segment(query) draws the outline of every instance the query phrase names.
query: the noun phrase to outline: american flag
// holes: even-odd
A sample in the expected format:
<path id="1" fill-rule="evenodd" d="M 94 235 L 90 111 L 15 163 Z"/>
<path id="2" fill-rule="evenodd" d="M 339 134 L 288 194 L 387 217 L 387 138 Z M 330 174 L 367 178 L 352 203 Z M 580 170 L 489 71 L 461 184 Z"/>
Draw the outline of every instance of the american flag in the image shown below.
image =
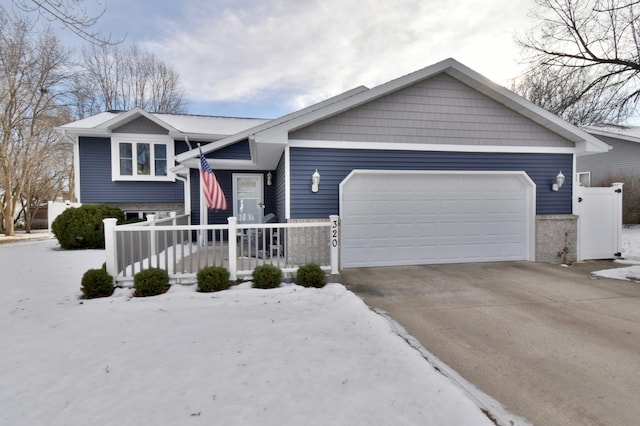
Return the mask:
<path id="1" fill-rule="evenodd" d="M 209 165 L 201 150 L 200 149 L 201 172 L 201 176 L 203 191 L 208 208 L 219 210 L 227 210 L 228 208 L 227 202 L 224 194 L 217 180 L 213 171 Z"/>

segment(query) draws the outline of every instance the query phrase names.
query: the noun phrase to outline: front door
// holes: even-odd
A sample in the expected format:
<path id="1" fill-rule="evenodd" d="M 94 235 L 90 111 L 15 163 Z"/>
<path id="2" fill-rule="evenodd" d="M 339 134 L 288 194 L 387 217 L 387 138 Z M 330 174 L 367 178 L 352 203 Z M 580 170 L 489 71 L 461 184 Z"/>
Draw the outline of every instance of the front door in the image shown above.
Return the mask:
<path id="1" fill-rule="evenodd" d="M 238 223 L 262 223 L 264 211 L 263 174 L 242 174 L 238 173 L 233 175 L 233 214 L 238 219 Z"/>

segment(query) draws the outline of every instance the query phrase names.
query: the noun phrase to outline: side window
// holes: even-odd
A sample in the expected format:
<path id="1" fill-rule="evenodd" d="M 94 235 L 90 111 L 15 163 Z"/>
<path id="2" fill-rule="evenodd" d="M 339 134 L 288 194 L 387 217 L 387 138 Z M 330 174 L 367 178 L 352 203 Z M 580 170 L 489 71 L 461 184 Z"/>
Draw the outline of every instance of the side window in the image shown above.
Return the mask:
<path id="1" fill-rule="evenodd" d="M 167 152 L 166 145 L 156 144 L 154 147 L 155 174 L 157 176 L 167 176 L 167 156 L 166 152 Z"/>
<path id="2" fill-rule="evenodd" d="M 137 175 L 151 175 L 151 169 L 150 148 L 149 144 L 145 143 L 136 143 L 137 149 Z"/>
<path id="3" fill-rule="evenodd" d="M 120 174 L 123 175 L 129 176 L 133 175 L 133 166 L 132 147 L 132 143 L 119 143 L 119 154 Z"/>
<path id="4" fill-rule="evenodd" d="M 586 187 L 590 187 L 590 183 L 591 179 L 590 172 L 581 172 L 577 173 L 577 181 L 580 185 L 581 186 Z"/>

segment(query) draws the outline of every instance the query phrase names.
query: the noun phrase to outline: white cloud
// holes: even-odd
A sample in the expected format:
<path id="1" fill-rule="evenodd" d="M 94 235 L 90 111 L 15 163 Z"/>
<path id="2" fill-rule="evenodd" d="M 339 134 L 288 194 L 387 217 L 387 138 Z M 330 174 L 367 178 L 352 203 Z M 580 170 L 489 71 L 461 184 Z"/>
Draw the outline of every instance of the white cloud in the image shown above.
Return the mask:
<path id="1" fill-rule="evenodd" d="M 533 2 L 529 0 L 499 0 L 488 2 L 476 0 L 443 1 L 407 0 L 390 2 L 386 0 L 317 0 L 302 2 L 290 2 L 283 0 L 265 0 L 253 2 L 245 1 L 226 6 L 192 8 L 188 21 L 168 23 L 166 34 L 144 44 L 177 69 L 191 99 L 198 101 L 254 101 L 270 97 L 286 98 L 293 108 L 297 108 L 360 85 L 374 86 L 449 57 L 454 57 L 477 71 L 502 84 L 515 75 L 518 50 L 513 41 L 513 34 L 528 24 L 526 13 Z"/>

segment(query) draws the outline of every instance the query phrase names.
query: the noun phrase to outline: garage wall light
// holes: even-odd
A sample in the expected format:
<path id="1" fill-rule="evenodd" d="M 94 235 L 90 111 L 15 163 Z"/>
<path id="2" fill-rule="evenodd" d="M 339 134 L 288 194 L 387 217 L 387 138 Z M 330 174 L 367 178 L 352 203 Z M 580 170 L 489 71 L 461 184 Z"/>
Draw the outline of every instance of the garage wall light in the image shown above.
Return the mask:
<path id="1" fill-rule="evenodd" d="M 320 175 L 317 169 L 316 169 L 314 173 L 312 175 L 312 185 L 311 189 L 314 193 L 318 192 L 319 188 L 320 179 Z"/>
<path id="2" fill-rule="evenodd" d="M 272 184 L 272 175 L 271 171 L 269 171 L 266 176 L 267 180 L 266 184 L 268 185 L 266 186 L 271 186 Z"/>
<path id="3" fill-rule="evenodd" d="M 561 170 L 556 177 L 556 180 L 554 184 L 553 183 L 551 188 L 553 191 L 557 191 L 561 188 L 565 181 L 565 177 L 562 173 Z"/>

